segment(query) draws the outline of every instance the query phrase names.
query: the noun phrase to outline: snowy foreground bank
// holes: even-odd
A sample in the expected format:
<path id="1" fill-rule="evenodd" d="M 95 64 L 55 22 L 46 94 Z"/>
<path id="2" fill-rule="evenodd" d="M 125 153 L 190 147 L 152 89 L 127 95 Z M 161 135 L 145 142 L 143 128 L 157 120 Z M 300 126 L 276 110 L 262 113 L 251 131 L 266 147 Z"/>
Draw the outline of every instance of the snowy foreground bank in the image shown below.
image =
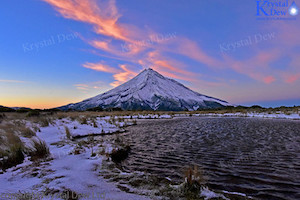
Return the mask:
<path id="1" fill-rule="evenodd" d="M 37 132 L 35 137 L 45 141 L 50 150 L 51 158 L 38 162 L 32 162 L 29 157 L 26 157 L 24 163 L 11 168 L 0 174 L 0 199 L 64 199 L 128 199 L 148 199 L 148 198 L 124 192 L 117 188 L 113 183 L 109 183 L 98 174 L 101 169 L 102 160 L 106 158 L 98 153 L 101 151 L 108 153 L 113 149 L 108 145 L 105 147 L 100 147 L 95 144 L 90 148 L 85 146 L 79 147 L 77 143 L 71 140 L 70 137 L 77 136 L 81 136 L 93 134 L 105 134 L 123 130 L 122 128 L 126 122 L 119 122 L 114 124 L 110 122 L 108 117 L 104 118 L 97 118 L 94 122 L 89 121 L 85 124 L 80 124 L 77 120 L 73 121 L 69 119 L 54 120 L 48 127 L 39 127 L 40 132 Z M 29 138 L 21 137 L 22 140 L 30 146 Z M 66 135 L 66 130 L 69 130 L 71 136 Z M 97 152 L 93 155 L 92 151 Z M 30 126 L 29 122 L 26 126 Z M 132 125 L 132 122 L 127 123 Z"/>
<path id="2" fill-rule="evenodd" d="M 0 172 L 0 200 L 13 199 L 117 199 L 135 199 L 139 200 L 148 199 L 161 199 L 157 196 L 146 197 L 146 196 L 123 192 L 115 184 L 105 180 L 101 174 L 103 161 L 109 159 L 108 155 L 118 148 L 104 141 L 100 143 L 94 141 L 93 135 L 111 134 L 125 132 L 124 128 L 127 126 L 135 125 L 139 119 L 169 119 L 175 117 L 200 116 L 227 117 L 256 117 L 273 118 L 296 119 L 300 118 L 299 114 L 286 115 L 282 113 L 272 114 L 256 113 L 241 114 L 243 113 L 229 113 L 225 114 L 188 114 L 160 115 L 154 114 L 126 116 L 113 116 L 73 119 L 69 117 L 58 118 L 53 120 L 47 125 L 41 126 L 39 123 L 22 119 L 13 121 L 14 125 L 22 124 L 36 133 L 30 137 L 23 135 L 17 131 L 17 134 L 26 148 L 32 148 L 32 140 L 37 139 L 44 141 L 49 148 L 50 157 L 36 161 L 32 160 L 30 156 L 26 155 L 23 163 Z M 206 199 L 215 198 L 227 199 L 221 194 L 217 194 L 205 188 L 198 192 Z M 86 140 L 76 141 L 76 137 L 86 137 Z M 3 121 L 1 125 L 11 123 Z M 0 150 L 4 143 L 0 145 Z M 0 158 L 1 163 L 4 158 Z"/>

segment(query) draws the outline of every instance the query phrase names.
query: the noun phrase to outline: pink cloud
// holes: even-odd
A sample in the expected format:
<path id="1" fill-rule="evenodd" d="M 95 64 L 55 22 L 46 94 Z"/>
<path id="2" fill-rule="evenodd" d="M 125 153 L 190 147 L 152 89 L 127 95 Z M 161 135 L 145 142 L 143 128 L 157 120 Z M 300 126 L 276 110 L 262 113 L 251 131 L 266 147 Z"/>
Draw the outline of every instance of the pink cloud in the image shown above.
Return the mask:
<path id="1" fill-rule="evenodd" d="M 112 50 L 111 49 L 109 46 L 109 42 L 105 41 L 101 41 L 96 40 L 92 41 L 89 43 L 96 48 L 101 49 L 108 51 Z"/>
<path id="2" fill-rule="evenodd" d="M 105 41 L 93 40 L 88 43 L 91 45 L 95 48 L 102 50 L 121 57 L 130 57 L 139 53 L 146 49 L 145 48 L 145 47 L 131 43 L 125 43 L 120 45 L 114 46 L 112 45 L 110 41 Z"/>
<path id="3" fill-rule="evenodd" d="M 184 69 L 186 68 L 185 64 L 180 62 L 173 59 L 168 58 L 168 59 L 159 52 L 157 51 L 151 51 L 153 52 L 149 52 L 145 62 L 141 61 L 140 59 L 139 63 L 148 63 L 149 66 L 165 75 L 169 77 L 183 80 L 188 81 L 194 81 L 197 74 L 189 72 L 189 71 Z"/>
<path id="4" fill-rule="evenodd" d="M 176 39 L 177 46 L 178 47 L 170 51 L 172 51 L 179 54 L 184 55 L 195 60 L 199 62 L 207 65 L 213 67 L 218 67 L 222 66 L 222 63 L 218 60 L 210 56 L 202 49 L 201 49 L 197 43 L 189 39 L 182 37 Z"/>
<path id="5" fill-rule="evenodd" d="M 134 71 L 130 70 L 128 66 L 123 64 L 123 65 L 118 66 L 122 69 L 122 72 L 117 73 L 112 76 L 114 77 L 116 81 L 115 81 L 109 85 L 112 85 L 110 86 L 116 87 L 127 81 L 137 75 L 138 74 Z"/>
<path id="6" fill-rule="evenodd" d="M 119 67 L 118 69 L 107 65 L 102 62 L 98 63 L 87 63 L 83 65 L 86 68 L 91 69 L 96 71 L 105 72 L 113 74 L 113 76 L 115 80 L 114 82 L 109 85 L 111 85 L 115 87 L 127 81 L 137 75 L 137 72 L 134 71 L 130 69 L 130 66 L 123 64 L 124 65 L 119 65 Z M 77 88 L 78 89 L 84 90 L 90 88 L 90 86 L 83 84 L 79 84 L 75 85 Z"/>
<path id="7" fill-rule="evenodd" d="M 99 7 L 95 0 L 84 0 L 86 1 L 78 0 L 43 0 L 53 6 L 63 17 L 87 23 L 93 25 L 95 32 L 103 35 L 112 37 L 116 39 L 123 40 L 127 41 L 129 39 L 126 36 L 126 29 L 122 28 L 117 22 L 120 15 L 118 13 L 114 0 L 111 0 L 103 6 L 103 10 Z"/>
<path id="8" fill-rule="evenodd" d="M 144 31 L 133 25 L 119 23 L 118 20 L 120 16 L 116 7 L 114 0 L 107 1 L 106 3 L 89 0 L 84 1 L 78 0 L 43 0 L 53 6 L 63 17 L 79 21 L 90 24 L 94 27 L 94 31 L 98 34 L 110 37 L 110 38 L 120 40 L 126 42 L 122 45 L 113 45 L 111 39 L 101 40 L 87 40 L 88 43 L 95 48 L 102 50 L 116 56 L 120 59 L 129 60 L 134 63 L 138 63 L 138 60 L 144 60 L 144 62 L 149 62 L 148 54 L 138 55 L 146 50 L 151 50 L 155 49 L 180 54 L 188 57 L 210 66 L 218 66 L 220 62 L 207 55 L 195 42 L 183 37 L 177 37 L 175 41 L 175 36 L 163 38 L 155 43 L 147 43 L 147 41 L 157 35 L 154 31 L 148 30 L 148 32 Z M 189 81 L 195 79 L 195 75 L 187 70 L 186 69 L 182 69 L 184 65 L 174 59 L 171 60 L 159 55 L 159 60 L 152 59 L 149 64 L 154 65 L 162 71 L 166 73 L 171 77 Z M 115 68 L 99 63 L 98 64 L 86 63 L 84 67 L 100 71 L 113 73 L 115 78 L 120 79 L 120 82 L 127 77 L 126 74 L 132 74 L 125 70 L 124 70 L 123 74 L 118 74 Z M 148 45 L 143 45 L 145 43 Z"/>
<path id="9" fill-rule="evenodd" d="M 276 79 L 272 76 L 267 76 L 263 78 L 263 81 L 267 84 L 269 84 L 275 81 Z"/>
<path id="10" fill-rule="evenodd" d="M 269 84 L 275 81 L 277 79 L 273 76 L 275 75 L 270 75 L 270 73 L 274 73 L 270 66 L 270 63 L 277 59 L 280 54 L 280 51 L 276 50 L 268 51 L 258 51 L 256 55 L 255 55 L 249 59 L 243 60 L 235 60 L 234 58 L 224 55 L 223 56 L 224 60 L 225 60 L 224 64 L 229 68 L 241 74 L 243 74 L 255 80 L 263 82 L 267 84 Z"/>
<path id="11" fill-rule="evenodd" d="M 290 74 L 285 74 L 284 77 L 285 82 L 290 84 L 295 82 L 299 80 L 300 78 L 300 73 L 291 74 L 289 73 Z"/>
<path id="12" fill-rule="evenodd" d="M 201 74 L 192 73 L 187 66 L 176 58 L 170 58 L 166 56 L 165 52 L 181 55 L 194 60 L 207 66 L 214 69 L 231 69 L 241 74 L 243 74 L 255 80 L 268 84 L 273 83 L 279 74 L 272 70 L 270 64 L 277 59 L 283 53 L 283 49 L 277 48 L 267 51 L 255 50 L 253 58 L 242 60 L 227 56 L 218 59 L 214 56 L 209 55 L 197 42 L 181 36 L 177 36 L 171 39 L 167 39 L 154 43 L 147 43 L 147 45 L 143 45 L 147 40 L 157 34 L 151 30 L 142 30 L 134 25 L 121 23 L 119 21 L 120 15 L 118 11 L 114 0 L 105 1 L 105 2 L 93 0 L 43 0 L 55 8 L 63 17 L 91 24 L 97 34 L 106 36 L 104 40 L 94 39 L 88 39 L 87 42 L 97 50 L 102 50 L 109 55 L 103 55 L 111 58 L 153 68 L 165 75 L 174 78 L 192 82 L 194 83 L 198 81 Z M 137 72 L 129 70 L 128 65 L 120 65 L 119 68 L 110 66 L 102 63 L 90 63 L 86 62 L 83 67 L 103 72 L 112 73 L 115 81 L 112 85 L 116 86 L 122 83 Z M 300 28 L 296 26 L 286 25 L 284 29 L 280 28 L 281 31 L 278 37 L 278 42 L 290 47 L 296 44 L 300 44 L 300 40 L 296 33 L 300 33 Z M 288 78 L 284 78 L 285 82 L 293 82 L 298 79 L 298 76 L 292 75 Z M 122 48 L 121 42 L 125 42 Z M 210 84 L 219 84 L 213 82 Z M 118 40 L 117 44 L 114 40 Z"/>
<path id="13" fill-rule="evenodd" d="M 120 71 L 120 70 L 113 67 L 111 67 L 102 63 L 85 63 L 87 64 L 83 64 L 83 67 L 97 71 L 105 72 L 110 73 L 119 73 Z"/>

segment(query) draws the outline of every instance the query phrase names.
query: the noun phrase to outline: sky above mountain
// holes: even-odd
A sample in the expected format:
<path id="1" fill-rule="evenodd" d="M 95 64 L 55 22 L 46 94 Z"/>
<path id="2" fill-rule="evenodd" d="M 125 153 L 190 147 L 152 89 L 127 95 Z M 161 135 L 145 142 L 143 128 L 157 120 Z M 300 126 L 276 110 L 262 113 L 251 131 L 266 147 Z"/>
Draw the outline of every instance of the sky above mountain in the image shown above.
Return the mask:
<path id="1" fill-rule="evenodd" d="M 232 0 L 214 0 L 210 1 L 188 0 L 126 0 L 106 1 L 100 0 L 12 0 L 1 2 L 0 13 L 1 20 L 0 49 L 0 105 L 11 106 L 23 106 L 35 108 L 49 108 L 83 100 L 106 91 L 127 81 L 149 66 L 163 75 L 177 80 L 197 92 L 229 101 L 230 103 L 247 105 L 258 104 L 265 106 L 292 105 L 300 105 L 300 28 L 299 15 L 293 16 L 293 20 L 260 20 L 257 11 L 262 15 L 265 10 L 253 0 L 236 1 Z M 300 1 L 295 0 L 296 5 L 300 5 Z M 281 8 L 272 7 L 273 11 Z"/>

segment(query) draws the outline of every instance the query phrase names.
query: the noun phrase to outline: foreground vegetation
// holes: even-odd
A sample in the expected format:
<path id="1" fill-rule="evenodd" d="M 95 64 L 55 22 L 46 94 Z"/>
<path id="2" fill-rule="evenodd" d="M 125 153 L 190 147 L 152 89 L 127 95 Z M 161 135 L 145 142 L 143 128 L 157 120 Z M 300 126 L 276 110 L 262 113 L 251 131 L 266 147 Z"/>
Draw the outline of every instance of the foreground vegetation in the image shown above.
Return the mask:
<path id="1" fill-rule="evenodd" d="M 39 109 L 21 108 L 13 109 L 8 107 L 0 106 L 0 113 L 25 113 L 29 116 L 38 116 L 42 113 L 46 113 L 51 114 L 60 112 L 61 113 L 76 113 L 80 112 L 91 113 L 99 113 L 104 116 L 113 115 L 123 115 L 146 114 L 162 114 L 166 113 L 170 114 L 179 113 L 234 113 L 239 112 L 243 113 L 250 112 L 255 112 L 262 113 L 260 112 L 274 113 L 278 112 L 289 113 L 300 113 L 300 106 L 286 107 L 287 106 L 273 107 L 268 108 L 257 105 L 254 105 L 250 107 L 242 106 L 230 106 L 215 108 L 200 108 L 195 111 L 166 111 L 162 110 L 158 111 L 132 110 L 123 110 L 120 108 L 113 108 L 103 109 L 99 107 L 90 108 L 84 111 L 76 111 L 70 110 L 66 111 L 62 111 L 58 109 Z M 0 117 L 1 120 L 1 114 Z"/>

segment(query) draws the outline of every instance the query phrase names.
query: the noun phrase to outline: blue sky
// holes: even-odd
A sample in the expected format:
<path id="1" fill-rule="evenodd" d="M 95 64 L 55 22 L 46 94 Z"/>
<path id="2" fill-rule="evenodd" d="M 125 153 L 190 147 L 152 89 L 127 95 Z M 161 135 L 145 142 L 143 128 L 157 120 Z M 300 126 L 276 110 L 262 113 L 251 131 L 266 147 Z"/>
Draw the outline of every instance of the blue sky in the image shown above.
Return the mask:
<path id="1" fill-rule="evenodd" d="M 167 0 L 163 1 L 129 0 L 124 1 L 82 0 L 12 0 L 2 2 L 0 9 L 1 25 L 0 45 L 0 105 L 11 106 L 25 106 L 35 108 L 50 108 L 81 100 L 97 95 L 125 82 L 145 68 L 150 67 L 164 75 L 177 80 L 198 92 L 226 100 L 232 103 L 246 105 L 259 104 L 264 106 L 293 105 L 300 105 L 300 29 L 299 16 L 281 16 L 282 20 L 270 19 L 274 16 L 257 16 L 257 1 L 251 0 L 240 1 L 226 0 L 199 1 Z M 277 10 L 286 10 L 288 8 L 272 7 Z M 262 8 L 269 11 L 268 7 Z"/>

